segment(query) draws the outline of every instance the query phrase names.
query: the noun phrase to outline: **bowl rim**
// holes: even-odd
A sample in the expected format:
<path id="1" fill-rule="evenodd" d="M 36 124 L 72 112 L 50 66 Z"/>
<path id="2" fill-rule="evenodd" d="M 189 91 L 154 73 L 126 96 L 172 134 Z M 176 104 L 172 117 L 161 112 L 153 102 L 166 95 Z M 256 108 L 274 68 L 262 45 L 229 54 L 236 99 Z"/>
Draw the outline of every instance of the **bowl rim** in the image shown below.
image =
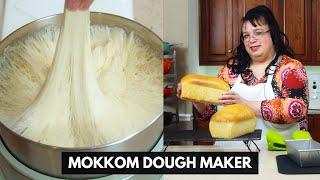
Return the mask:
<path id="1" fill-rule="evenodd" d="M 163 116 L 163 112 L 159 114 L 147 125 L 147 126 L 142 129 L 138 131 L 133 133 L 126 137 L 110 143 L 93 146 L 72 147 L 55 146 L 41 143 L 36 141 L 32 140 L 20 135 L 14 131 L 9 128 L 0 121 L 0 126 L 4 127 L 4 128 L 12 134 L 31 144 L 35 144 L 38 146 L 46 148 L 51 148 L 55 150 L 68 151 L 75 151 L 79 150 L 81 151 L 94 150 L 112 146 L 118 144 L 122 144 L 120 143 L 124 142 L 141 133 L 152 126 L 154 124 Z"/>
<path id="2" fill-rule="evenodd" d="M 16 29 L 10 33 L 4 38 L 1 41 L 0 39 L 0 44 L 1 44 L 5 41 L 15 33 L 20 30 L 32 24 L 44 21 L 51 18 L 56 18 L 62 16 L 63 16 L 64 13 L 56 13 L 58 14 L 54 14 L 43 17 L 30 22 Z M 149 28 L 142 24 L 138 22 L 128 18 L 118 15 L 103 12 L 95 11 L 90 11 L 90 18 L 91 16 L 91 15 L 100 14 L 104 15 L 111 16 L 122 19 L 126 20 L 143 27 L 143 29 L 147 30 L 148 31 L 158 38 L 158 40 L 160 40 L 163 44 L 163 40 L 159 37 L 161 36 L 158 35 L 154 32 L 149 29 Z M 90 25 L 92 25 L 91 23 L 90 21 Z M 162 48 L 163 50 L 163 46 L 162 44 Z"/>
<path id="3" fill-rule="evenodd" d="M 75 151 L 79 150 L 82 151 L 100 149 L 105 147 L 109 147 L 124 142 L 141 133 L 152 126 L 152 125 L 156 123 L 159 119 L 163 121 L 161 117 L 163 117 L 163 109 L 162 112 L 156 115 L 153 119 L 153 120 L 148 123 L 144 128 L 129 135 L 124 138 L 118 140 L 110 143 L 93 146 L 70 147 L 54 146 L 37 142 L 22 136 L 18 134 L 9 128 L 2 122 L 1 117 L 0 118 L 0 127 L 2 126 L 3 127 L 12 134 L 31 144 L 34 144 L 41 147 L 46 148 L 51 148 L 52 150 L 63 151 Z M 33 24 L 46 21 L 47 20 L 53 18 L 57 18 L 62 17 L 64 13 L 57 13 L 59 14 L 55 14 L 43 17 L 44 18 L 37 19 L 22 26 L 18 28 L 12 32 L 8 34 L 5 38 L 0 41 L 0 45 L 6 41 L 14 34 L 24 28 Z M 98 15 L 111 16 L 117 18 L 122 19 L 126 21 L 130 21 L 131 23 L 136 24 L 152 34 L 162 43 L 163 42 L 161 38 L 154 32 L 152 31 L 147 27 L 138 22 L 135 21 L 121 16 L 108 13 L 94 11 L 90 11 L 90 18 L 92 14 L 93 15 Z M 93 24 L 90 21 L 90 25 L 96 25 L 94 24 Z M 24 33 L 28 35 L 28 32 Z M 0 134 L 0 138 L 3 139 L 1 136 Z M 163 50 L 163 46 L 161 45 L 161 46 Z M 1 54 L 3 52 L 1 51 L 0 51 Z M 3 50 L 5 49 L 4 47 Z"/>

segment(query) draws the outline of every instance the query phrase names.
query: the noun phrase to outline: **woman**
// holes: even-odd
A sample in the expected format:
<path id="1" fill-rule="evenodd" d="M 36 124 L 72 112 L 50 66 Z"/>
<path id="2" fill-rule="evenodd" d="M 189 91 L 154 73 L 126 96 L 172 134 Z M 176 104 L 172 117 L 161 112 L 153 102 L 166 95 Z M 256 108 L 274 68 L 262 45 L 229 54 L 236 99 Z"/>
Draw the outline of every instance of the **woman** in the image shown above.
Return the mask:
<path id="1" fill-rule="evenodd" d="M 240 43 L 234 52 L 233 57 L 229 59 L 228 63 L 220 71 L 218 76 L 230 84 L 231 90 L 223 95 L 220 100 L 220 105 L 227 105 L 241 103 L 248 105 L 254 111 L 257 118 L 257 128 L 263 130 L 262 139 L 265 140 L 265 132 L 269 129 L 273 129 L 289 138 L 293 130 L 307 130 L 307 122 L 306 118 L 308 102 L 308 91 L 306 71 L 301 63 L 293 58 L 294 54 L 288 45 L 288 41 L 284 33 L 281 32 L 278 24 L 271 10 L 265 6 L 257 6 L 246 13 L 242 20 L 242 31 L 240 37 Z M 195 108 L 202 114 L 202 119 L 209 119 L 216 110 L 215 106 L 198 103 L 194 103 Z M 178 96 L 181 92 L 180 84 L 178 90 Z"/>

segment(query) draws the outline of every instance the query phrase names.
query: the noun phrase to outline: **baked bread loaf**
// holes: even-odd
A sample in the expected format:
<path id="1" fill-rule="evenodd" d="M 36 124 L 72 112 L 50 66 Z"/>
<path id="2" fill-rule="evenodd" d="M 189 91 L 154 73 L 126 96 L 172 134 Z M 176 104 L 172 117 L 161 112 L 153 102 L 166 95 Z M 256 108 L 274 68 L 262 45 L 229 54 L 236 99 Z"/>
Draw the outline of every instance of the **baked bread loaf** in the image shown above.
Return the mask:
<path id="1" fill-rule="evenodd" d="M 224 107 L 213 115 L 210 120 L 209 127 L 210 132 L 213 138 L 233 138 L 241 136 L 249 133 L 254 132 L 256 125 L 256 118 L 254 113 L 251 108 L 243 104 L 234 104 L 232 105 L 226 106 Z"/>
<path id="2" fill-rule="evenodd" d="M 208 76 L 192 74 L 191 75 L 187 75 L 182 78 L 181 81 L 181 93 L 180 98 L 196 102 L 208 103 L 213 104 L 217 104 L 219 103 L 219 99 L 222 95 L 225 92 L 230 90 L 230 87 L 228 83 L 221 79 L 215 76 Z"/>

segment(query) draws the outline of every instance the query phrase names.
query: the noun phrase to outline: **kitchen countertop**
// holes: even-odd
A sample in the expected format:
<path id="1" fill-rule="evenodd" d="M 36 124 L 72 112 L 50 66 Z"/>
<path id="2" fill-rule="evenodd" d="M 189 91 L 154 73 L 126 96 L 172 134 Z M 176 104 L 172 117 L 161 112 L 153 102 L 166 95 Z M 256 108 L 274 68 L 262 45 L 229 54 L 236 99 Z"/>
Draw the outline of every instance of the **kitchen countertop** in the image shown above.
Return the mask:
<path id="1" fill-rule="evenodd" d="M 181 179 L 185 180 L 190 179 L 194 180 L 195 179 L 203 180 L 207 179 L 222 180 L 228 179 L 233 180 L 237 177 L 237 180 L 248 180 L 252 179 L 257 180 L 258 177 L 262 180 L 271 178 L 273 180 L 287 180 L 285 179 L 294 180 L 300 180 L 303 178 L 309 178 L 306 180 L 318 180 L 320 176 L 319 174 L 307 174 L 291 175 L 279 174 L 277 167 L 276 156 L 283 155 L 287 153 L 286 151 L 268 151 L 266 145 L 258 144 L 258 145 L 261 150 L 259 154 L 259 174 L 255 175 L 248 174 L 232 175 L 222 175 L 218 174 L 208 175 L 201 174 L 197 175 L 164 175 L 165 179 Z M 216 143 L 216 145 L 192 145 L 192 141 L 191 143 L 185 143 L 188 145 L 172 145 L 166 146 L 166 152 L 248 152 L 247 147 L 241 142 L 233 142 L 238 143 L 236 148 L 234 147 L 224 146 L 220 144 Z M 169 127 L 173 128 L 186 130 L 187 129 L 192 129 L 192 124 L 191 120 L 186 122 L 181 122 L 177 124 L 173 124 Z M 252 143 L 251 147 L 254 152 L 255 149 Z M 255 141 L 258 143 L 260 141 Z"/>
<path id="2" fill-rule="evenodd" d="M 320 114 L 320 109 L 318 110 L 308 110 L 308 114 Z"/>
<path id="3" fill-rule="evenodd" d="M 197 179 L 202 180 L 207 179 L 222 180 L 229 180 L 227 179 L 234 180 L 235 178 L 238 180 L 247 180 L 252 179 L 257 180 L 257 178 L 262 179 L 283 180 L 287 179 L 292 180 L 302 180 L 303 178 L 307 178 L 307 180 L 319 180 L 320 174 L 292 175 L 286 175 L 278 173 L 276 160 L 276 156 L 286 154 L 286 151 L 268 151 L 266 146 L 262 148 L 262 145 L 258 145 L 261 150 L 259 154 L 259 175 L 252 175 L 248 174 L 248 175 L 243 174 L 239 175 L 180 175 L 165 175 L 165 179 L 181 179 L 185 180 L 190 179 Z M 168 146 L 166 150 L 168 152 L 202 152 L 200 151 L 209 152 L 223 152 L 242 151 L 249 152 L 244 145 L 243 148 L 235 149 L 230 147 L 226 148 L 219 146 L 198 146 L 189 145 L 185 146 Z"/>

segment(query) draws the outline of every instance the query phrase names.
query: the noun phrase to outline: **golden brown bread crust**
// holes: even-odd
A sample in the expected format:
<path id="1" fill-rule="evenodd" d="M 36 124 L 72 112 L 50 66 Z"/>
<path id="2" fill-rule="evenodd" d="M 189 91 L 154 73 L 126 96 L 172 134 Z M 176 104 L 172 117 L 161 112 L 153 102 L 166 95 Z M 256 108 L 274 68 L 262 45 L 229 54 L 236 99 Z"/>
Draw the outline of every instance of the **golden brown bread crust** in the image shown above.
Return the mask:
<path id="1" fill-rule="evenodd" d="M 225 122 L 237 122 L 244 121 L 250 119 L 254 119 L 256 118 L 254 113 L 251 108 L 244 104 L 232 104 L 234 105 L 229 105 L 224 107 L 213 115 L 210 120 L 210 121 Z"/>
<path id="2" fill-rule="evenodd" d="M 189 74 L 191 75 L 187 75 L 182 78 L 181 81 L 182 84 L 187 83 L 196 84 L 194 85 L 204 86 L 206 87 L 218 89 L 226 91 L 230 90 L 230 87 L 228 83 L 221 79 L 215 76 L 209 76 L 194 74 Z"/>
<path id="3" fill-rule="evenodd" d="M 229 84 L 227 83 L 223 80 L 214 76 L 209 76 L 190 74 L 192 75 L 187 75 L 182 78 L 181 81 L 181 87 L 182 85 L 180 98 L 197 102 L 208 103 L 213 104 L 217 104 L 219 103 L 219 99 L 223 93 L 229 90 L 230 90 Z"/>
<path id="4" fill-rule="evenodd" d="M 247 106 L 243 104 L 235 104 L 233 105 L 225 106 L 211 117 L 209 125 L 209 129 L 212 136 L 212 137 L 217 138 L 233 138 L 244 135 L 250 133 L 254 131 L 256 126 L 256 118 L 254 112 Z"/>

